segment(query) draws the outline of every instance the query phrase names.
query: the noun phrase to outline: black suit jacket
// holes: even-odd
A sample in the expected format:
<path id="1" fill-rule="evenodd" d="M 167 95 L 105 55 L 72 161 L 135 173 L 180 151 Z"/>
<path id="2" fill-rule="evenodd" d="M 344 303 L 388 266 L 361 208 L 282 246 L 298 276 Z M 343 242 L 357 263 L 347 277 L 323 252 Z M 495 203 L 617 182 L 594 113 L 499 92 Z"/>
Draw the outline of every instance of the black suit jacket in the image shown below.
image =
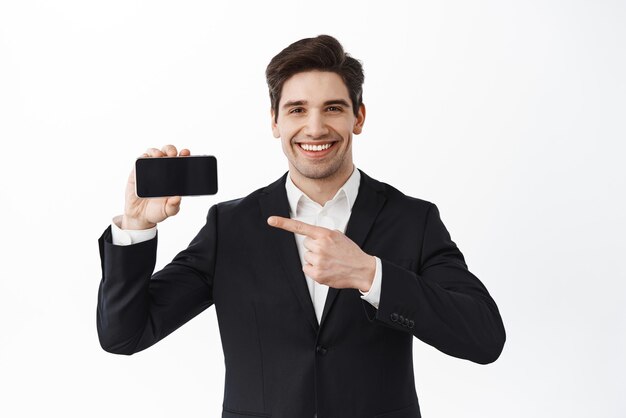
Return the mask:
<path id="1" fill-rule="evenodd" d="M 320 325 L 317 321 L 303 274 L 293 234 L 267 225 L 269 215 L 289 216 L 289 206 L 284 185 L 286 176 L 242 199 L 217 204 L 209 210 L 206 224 L 190 244 L 160 271 L 154 274 L 157 239 L 129 246 L 112 246 L 109 229 L 99 239 L 103 276 L 99 290 L 97 325 L 101 346 L 110 353 L 131 354 L 149 347 L 207 308 L 215 304 L 225 359 L 225 386 L 222 417 L 327 418 L 369 417 L 414 418 L 420 415 L 413 374 L 412 348 L 413 336 L 449 355 L 483 364 L 495 361 L 504 346 L 505 332 L 497 306 L 482 283 L 467 268 L 464 257 L 450 237 L 434 204 L 411 197 L 362 173 L 361 184 L 345 234 L 366 252 L 381 258 L 383 276 L 379 310 L 362 300 L 357 289 L 329 290 Z"/>

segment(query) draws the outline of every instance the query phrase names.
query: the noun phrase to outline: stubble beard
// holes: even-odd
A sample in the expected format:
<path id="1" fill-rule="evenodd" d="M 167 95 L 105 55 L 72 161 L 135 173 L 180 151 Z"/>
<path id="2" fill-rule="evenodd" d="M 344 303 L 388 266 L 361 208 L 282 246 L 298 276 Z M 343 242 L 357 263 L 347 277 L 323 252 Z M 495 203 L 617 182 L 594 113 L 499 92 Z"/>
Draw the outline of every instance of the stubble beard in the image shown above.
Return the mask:
<path id="1" fill-rule="evenodd" d="M 319 166 L 308 164 L 301 164 L 299 163 L 293 164 L 294 168 L 303 176 L 307 178 L 317 180 L 330 178 L 338 172 L 342 164 L 342 159 L 337 159 L 328 163 L 324 164 L 320 164 Z"/>

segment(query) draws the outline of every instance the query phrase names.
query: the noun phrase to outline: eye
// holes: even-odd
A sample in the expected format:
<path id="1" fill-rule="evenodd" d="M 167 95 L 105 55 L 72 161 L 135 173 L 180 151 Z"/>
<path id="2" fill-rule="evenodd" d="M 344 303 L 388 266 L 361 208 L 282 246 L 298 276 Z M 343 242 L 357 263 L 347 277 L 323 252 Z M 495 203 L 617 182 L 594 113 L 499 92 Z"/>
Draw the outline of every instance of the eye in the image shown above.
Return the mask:
<path id="1" fill-rule="evenodd" d="M 300 107 L 296 107 L 298 108 L 294 108 L 289 111 L 290 115 L 292 113 L 303 113 L 304 111 L 304 109 Z"/>
<path id="2" fill-rule="evenodd" d="M 333 112 L 341 112 L 343 109 L 341 107 L 337 106 L 329 106 L 327 109 L 328 111 Z"/>

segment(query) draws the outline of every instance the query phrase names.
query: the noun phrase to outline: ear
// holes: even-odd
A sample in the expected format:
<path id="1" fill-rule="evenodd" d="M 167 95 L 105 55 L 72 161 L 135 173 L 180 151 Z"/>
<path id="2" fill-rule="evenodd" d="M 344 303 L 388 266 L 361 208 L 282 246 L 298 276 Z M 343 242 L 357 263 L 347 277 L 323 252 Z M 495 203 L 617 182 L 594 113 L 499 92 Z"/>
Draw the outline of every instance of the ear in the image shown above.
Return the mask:
<path id="1" fill-rule="evenodd" d="M 276 138 L 280 138 L 280 134 L 276 121 L 274 109 L 272 107 L 271 112 L 271 127 L 273 135 Z"/>
<path id="2" fill-rule="evenodd" d="M 361 104 L 358 111 L 353 129 L 353 133 L 357 135 L 361 133 L 362 131 L 366 115 L 366 111 L 365 106 L 364 104 Z"/>

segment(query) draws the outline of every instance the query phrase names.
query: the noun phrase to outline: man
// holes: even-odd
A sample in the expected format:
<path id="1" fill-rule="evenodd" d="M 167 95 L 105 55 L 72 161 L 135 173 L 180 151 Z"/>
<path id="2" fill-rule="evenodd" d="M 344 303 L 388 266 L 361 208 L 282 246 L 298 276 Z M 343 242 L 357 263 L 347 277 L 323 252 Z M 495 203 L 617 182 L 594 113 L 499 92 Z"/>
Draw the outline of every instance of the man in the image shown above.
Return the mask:
<path id="1" fill-rule="evenodd" d="M 132 171 L 127 185 L 125 211 L 100 238 L 103 277 L 99 293 L 97 324 L 102 348 L 113 353 L 132 354 L 155 343 L 214 303 L 225 357 L 226 378 L 222 417 L 377 417 L 412 418 L 420 416 L 413 375 L 412 348 L 413 336 L 450 355 L 483 364 L 495 361 L 503 348 L 506 334 L 496 305 L 481 282 L 468 270 L 461 253 L 451 239 L 434 204 L 408 196 L 356 169 L 352 160 L 352 138 L 363 130 L 366 112 L 362 100 L 363 71 L 360 62 L 344 53 L 340 44 L 330 35 L 296 41 L 271 60 L 266 72 L 270 93 L 273 136 L 280 139 L 290 170 L 277 181 L 241 199 L 217 204 L 209 210 L 205 227 L 173 261 L 152 276 L 156 255 L 156 224 L 179 212 L 180 198 L 140 199 L 135 195 Z M 144 156 L 159 157 L 191 154 L 170 145 L 159 149 L 149 149 Z"/>

